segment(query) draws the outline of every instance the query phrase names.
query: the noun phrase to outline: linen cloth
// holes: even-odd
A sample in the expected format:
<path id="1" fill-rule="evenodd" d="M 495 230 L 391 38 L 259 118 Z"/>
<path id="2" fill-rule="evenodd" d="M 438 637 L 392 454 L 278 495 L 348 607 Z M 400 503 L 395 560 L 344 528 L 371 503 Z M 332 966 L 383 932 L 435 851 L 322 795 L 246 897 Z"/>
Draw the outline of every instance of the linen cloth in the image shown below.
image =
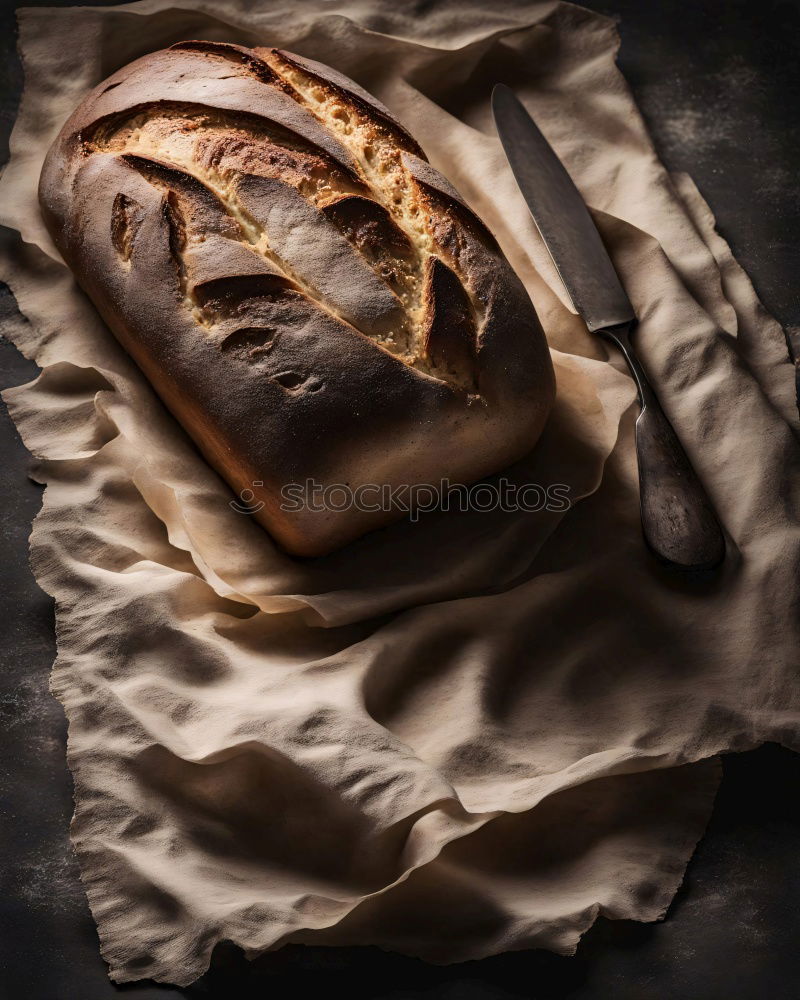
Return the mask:
<path id="1" fill-rule="evenodd" d="M 27 320 L 4 332 L 43 369 L 37 380 L 4 395 L 47 491 L 30 540 L 36 579 L 56 600 L 58 649 L 51 685 L 69 717 L 68 756 L 76 787 L 72 838 L 112 979 L 189 983 L 204 972 L 215 942 L 230 939 L 252 956 L 287 942 L 373 944 L 444 963 L 535 945 L 569 953 L 597 915 L 648 921 L 663 917 L 706 821 L 719 775 L 714 755 L 771 739 L 798 747 L 797 681 L 800 458 L 791 371 L 780 326 L 765 313 L 690 179 L 665 173 L 614 59 L 619 39 L 612 21 L 567 3 L 532 1 L 414 3 L 145 0 L 114 9 L 25 9 L 19 18 L 26 87 L 0 192 L 3 224 L 15 231 L 1 267 Z M 568 512 L 435 512 L 375 533 L 322 560 L 288 558 L 250 518 L 230 508 L 230 492 L 202 459 L 99 319 L 54 250 L 37 210 L 36 183 L 46 150 L 67 116 L 92 85 L 147 51 L 191 37 L 282 46 L 336 66 L 388 104 L 491 228 L 533 297 L 552 347 L 559 397 L 541 443 L 508 478 L 571 488 Z M 729 556 L 719 573 L 687 578 L 660 568 L 641 543 L 633 434 L 635 389 L 620 363 L 574 316 L 501 152 L 491 121 L 488 96 L 495 81 L 511 85 L 533 113 L 588 200 L 640 319 L 636 344 L 728 534 Z"/>

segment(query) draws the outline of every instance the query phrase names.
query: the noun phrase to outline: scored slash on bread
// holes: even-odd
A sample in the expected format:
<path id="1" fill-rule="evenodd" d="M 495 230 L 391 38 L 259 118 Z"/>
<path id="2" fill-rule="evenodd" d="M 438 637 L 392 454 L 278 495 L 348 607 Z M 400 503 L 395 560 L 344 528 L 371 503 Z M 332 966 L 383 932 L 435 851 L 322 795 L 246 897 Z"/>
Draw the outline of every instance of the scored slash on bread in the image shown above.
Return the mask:
<path id="1" fill-rule="evenodd" d="M 280 490 L 294 482 L 390 485 L 474 481 L 518 459 L 536 442 L 553 400 L 554 384 L 548 349 L 530 300 L 487 228 L 429 162 L 415 140 L 389 110 L 359 86 L 328 66 L 276 49 L 248 49 L 227 43 L 187 41 L 129 64 L 93 90 L 66 124 L 46 159 L 39 188 L 42 209 L 54 240 L 110 327 L 215 468 L 240 492 L 258 480 L 259 519 L 289 552 L 318 556 L 400 515 L 400 511 L 285 511 Z"/>

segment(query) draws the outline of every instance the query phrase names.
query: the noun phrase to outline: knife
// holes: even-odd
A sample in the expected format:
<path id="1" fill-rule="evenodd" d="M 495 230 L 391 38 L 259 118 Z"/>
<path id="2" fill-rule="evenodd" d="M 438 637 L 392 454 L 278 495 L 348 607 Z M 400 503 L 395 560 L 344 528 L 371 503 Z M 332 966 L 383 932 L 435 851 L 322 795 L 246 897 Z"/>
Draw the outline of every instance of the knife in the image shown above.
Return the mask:
<path id="1" fill-rule="evenodd" d="M 661 406 L 629 338 L 636 321 L 635 313 L 582 197 L 558 157 L 513 91 L 499 83 L 492 92 L 492 108 L 496 127 L 516 181 L 571 300 L 590 331 L 604 337 L 621 351 L 636 382 L 641 410 L 635 425 L 642 529 L 647 546 L 660 560 L 685 569 L 712 569 L 720 563 L 725 555 L 725 540 L 718 520 L 706 493 Z"/>

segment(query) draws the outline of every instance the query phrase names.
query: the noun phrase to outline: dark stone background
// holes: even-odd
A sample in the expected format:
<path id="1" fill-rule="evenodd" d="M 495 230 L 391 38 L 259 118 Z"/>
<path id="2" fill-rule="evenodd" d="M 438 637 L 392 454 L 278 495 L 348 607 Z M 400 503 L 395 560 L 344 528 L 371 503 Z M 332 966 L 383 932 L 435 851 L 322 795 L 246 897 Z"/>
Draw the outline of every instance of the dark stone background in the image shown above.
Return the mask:
<path id="1" fill-rule="evenodd" d="M 800 999 L 800 856 L 800 759 L 773 745 L 724 760 L 725 776 L 710 825 L 665 922 L 653 925 L 598 920 L 573 959 L 529 951 L 443 968 L 369 949 L 287 948 L 248 965 L 235 947 L 217 949 L 211 973 L 186 991 L 147 983 L 118 988 L 109 983 L 67 838 L 72 789 L 64 758 L 65 726 L 62 709 L 48 693 L 47 680 L 54 653 L 52 602 L 36 587 L 27 564 L 27 537 L 40 501 L 40 488 L 26 478 L 29 459 L 4 410 L 0 414 L 0 464 L 3 473 L 2 546 L 0 605 L 0 1000 L 103 1000 L 121 995 L 138 998 L 320 995 L 336 989 L 349 999 L 438 997 L 467 1000 L 533 997 L 542 1000 L 792 1000 Z M 800 333 L 800 304 L 796 292 L 800 255 L 796 156 L 800 151 L 800 0 L 590 0 L 586 6 L 621 18 L 621 64 L 648 121 L 662 157 L 671 169 L 689 171 L 716 214 L 720 229 L 751 276 L 767 307 L 786 325 Z M 14 3 L 3 0 L 0 10 L 0 162 L 4 162 L 23 77 L 14 53 Z M 27 382 L 37 371 L 5 341 L 0 341 L 1 387 Z M 12 322 L 17 312 L 7 288 L 0 291 L 0 323 Z"/>

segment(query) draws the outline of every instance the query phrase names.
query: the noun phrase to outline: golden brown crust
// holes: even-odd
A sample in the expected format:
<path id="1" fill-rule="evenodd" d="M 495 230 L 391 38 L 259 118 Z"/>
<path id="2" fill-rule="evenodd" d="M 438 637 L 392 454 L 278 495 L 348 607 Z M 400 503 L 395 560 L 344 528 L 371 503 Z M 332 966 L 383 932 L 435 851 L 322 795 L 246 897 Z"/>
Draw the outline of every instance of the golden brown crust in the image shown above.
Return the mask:
<path id="1" fill-rule="evenodd" d="M 425 290 L 424 352 L 433 368 L 447 373 L 451 378 L 468 387 L 473 392 L 477 390 L 476 339 L 477 333 L 475 319 L 469 298 L 457 276 L 441 259 L 431 256 L 426 263 Z"/>
<path id="2" fill-rule="evenodd" d="M 368 116 L 379 119 L 390 130 L 395 141 L 401 148 L 424 158 L 423 152 L 414 138 L 386 106 L 352 80 L 325 64 L 283 50 L 267 49 L 262 51 L 270 55 L 277 55 L 285 62 L 302 71 L 307 76 L 328 86 L 347 100 L 366 112 Z"/>
<path id="3" fill-rule="evenodd" d="M 197 444 L 237 493 L 248 488 L 264 506 L 256 516 L 290 553 L 318 556 L 398 516 L 398 510 L 286 510 L 281 490 L 291 483 L 406 485 L 474 481 L 521 457 L 537 439 L 553 400 L 553 374 L 546 345 L 531 303 L 488 230 L 432 166 L 404 127 L 370 94 L 329 67 L 274 49 L 251 50 L 225 43 L 189 41 L 135 61 L 99 85 L 74 112 L 48 154 L 39 185 L 43 213 L 57 245 L 109 325 Z"/>

